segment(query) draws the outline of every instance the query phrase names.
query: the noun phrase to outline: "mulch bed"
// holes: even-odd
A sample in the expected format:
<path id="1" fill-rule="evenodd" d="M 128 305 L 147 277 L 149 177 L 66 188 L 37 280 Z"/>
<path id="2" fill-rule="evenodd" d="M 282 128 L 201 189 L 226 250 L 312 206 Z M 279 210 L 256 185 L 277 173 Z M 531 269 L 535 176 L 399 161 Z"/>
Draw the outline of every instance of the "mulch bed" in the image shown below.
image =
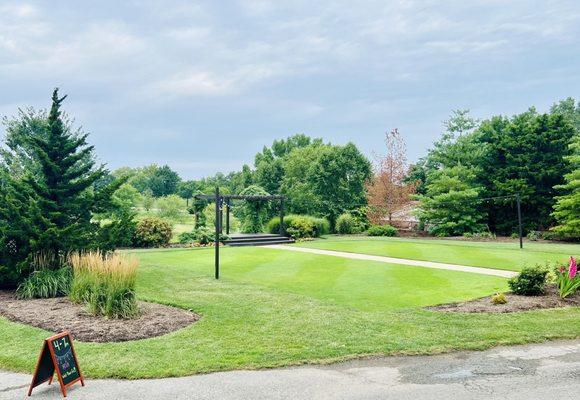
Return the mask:
<path id="1" fill-rule="evenodd" d="M 70 332 L 76 340 L 87 342 L 119 342 L 143 339 L 159 336 L 184 328 L 199 320 L 200 316 L 190 311 L 154 303 L 139 302 L 140 315 L 131 319 L 108 319 L 89 315 L 83 306 L 72 303 L 66 298 L 20 300 L 16 299 L 13 292 L 0 291 L 0 315 L 12 321 L 30 325 L 56 333 L 66 330 Z"/>
<path id="2" fill-rule="evenodd" d="M 525 311 L 537 309 L 548 309 L 575 306 L 580 306 L 580 294 L 573 295 L 565 299 L 559 297 L 556 286 L 549 286 L 546 294 L 541 296 L 523 296 L 506 293 L 507 303 L 496 305 L 491 302 L 491 296 L 464 302 L 447 304 L 431 307 L 426 308 L 430 310 L 448 312 L 473 313 L 505 313 Z"/>

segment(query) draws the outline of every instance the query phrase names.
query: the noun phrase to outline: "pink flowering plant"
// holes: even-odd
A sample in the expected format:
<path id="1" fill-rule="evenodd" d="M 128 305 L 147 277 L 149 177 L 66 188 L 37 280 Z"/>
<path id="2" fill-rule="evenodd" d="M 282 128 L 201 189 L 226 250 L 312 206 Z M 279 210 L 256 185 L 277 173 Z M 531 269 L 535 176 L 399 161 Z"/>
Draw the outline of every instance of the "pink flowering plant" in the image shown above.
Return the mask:
<path id="1" fill-rule="evenodd" d="M 580 274 L 578 274 L 576 258 L 570 257 L 569 265 L 567 270 L 565 266 L 560 267 L 556 272 L 559 293 L 562 298 L 565 298 L 573 294 L 580 289 Z"/>

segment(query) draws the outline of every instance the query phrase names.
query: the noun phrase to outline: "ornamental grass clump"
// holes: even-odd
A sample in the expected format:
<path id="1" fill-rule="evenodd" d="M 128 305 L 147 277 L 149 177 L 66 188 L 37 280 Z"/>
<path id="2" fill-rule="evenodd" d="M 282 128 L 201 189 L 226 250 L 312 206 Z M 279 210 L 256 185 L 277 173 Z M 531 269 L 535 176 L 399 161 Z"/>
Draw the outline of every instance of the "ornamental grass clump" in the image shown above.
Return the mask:
<path id="1" fill-rule="evenodd" d="M 578 274 L 576 258 L 570 257 L 569 265 L 567 270 L 564 266 L 557 269 L 556 274 L 556 280 L 558 287 L 559 293 L 562 298 L 565 298 L 577 292 L 580 288 L 580 275 Z"/>
<path id="2" fill-rule="evenodd" d="M 73 302 L 86 304 L 88 310 L 91 314 L 104 316 L 110 318 L 129 318 L 138 314 L 138 308 L 135 295 L 135 286 L 137 269 L 139 264 L 137 259 L 115 253 L 104 254 L 97 252 L 90 252 L 86 253 L 75 253 L 70 256 L 70 263 L 73 269 L 73 277 L 69 297 Z"/>
<path id="3" fill-rule="evenodd" d="M 33 271 L 18 287 L 16 291 L 17 297 L 21 299 L 42 298 L 53 298 L 67 295 L 69 291 L 72 277 L 71 270 L 67 264 L 66 257 L 47 251 L 42 251 L 35 254 L 30 257 L 30 265 Z"/>

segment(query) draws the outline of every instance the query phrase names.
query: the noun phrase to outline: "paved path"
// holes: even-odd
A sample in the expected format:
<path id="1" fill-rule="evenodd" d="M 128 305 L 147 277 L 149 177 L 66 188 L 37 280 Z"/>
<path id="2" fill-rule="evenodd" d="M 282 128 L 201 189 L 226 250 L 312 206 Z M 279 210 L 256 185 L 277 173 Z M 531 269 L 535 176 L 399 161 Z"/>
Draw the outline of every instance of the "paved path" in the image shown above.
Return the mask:
<path id="1" fill-rule="evenodd" d="M 432 356 L 412 356 L 365 359 L 326 366 L 311 366 L 259 371 L 237 371 L 170 379 L 129 381 L 117 380 L 87 380 L 85 387 L 76 386 L 70 389 L 68 399 L 110 400 L 115 399 L 137 400 L 162 399 L 183 400 L 280 399 L 339 399 L 456 400 L 460 399 L 471 400 L 544 400 L 549 399 L 568 400 L 577 399 L 580 392 L 580 340 L 511 347 L 501 347 L 481 352 L 461 352 Z M 0 399 L 25 399 L 29 375 L 0 372 Z M 44 385 L 35 389 L 31 399 L 61 399 L 57 386 Z"/>
<path id="2" fill-rule="evenodd" d="M 517 272 L 511 271 L 461 265 L 424 261 L 398 258 L 355 253 L 326 250 L 293 246 L 279 245 L 269 245 L 264 247 L 282 250 L 293 251 L 331 256 L 361 260 L 374 261 L 395 264 L 415 266 L 438 269 L 441 269 L 490 275 L 510 278 L 518 274 Z"/>

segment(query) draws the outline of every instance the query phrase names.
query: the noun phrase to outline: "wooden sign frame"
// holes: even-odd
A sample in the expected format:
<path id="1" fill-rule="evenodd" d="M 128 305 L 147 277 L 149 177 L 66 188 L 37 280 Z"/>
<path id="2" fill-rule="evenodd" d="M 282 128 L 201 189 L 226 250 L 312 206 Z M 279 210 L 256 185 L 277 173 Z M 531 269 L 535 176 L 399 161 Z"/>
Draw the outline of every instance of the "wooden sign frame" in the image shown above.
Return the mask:
<path id="1" fill-rule="evenodd" d="M 61 392 L 64 397 L 67 397 L 67 388 L 80 381 L 82 386 L 84 386 L 84 380 L 75 351 L 71 334 L 67 330 L 44 340 L 43 347 L 39 356 L 38 360 L 30 387 L 29 386 L 28 396 L 31 396 L 32 390 L 41 384 L 48 381 L 49 386 L 52 383 L 55 371 L 60 385 Z M 78 369 L 78 377 L 72 381 L 65 384 L 58 364 L 56 354 L 52 345 L 53 342 L 66 336 L 70 345 L 76 368 Z M 47 351 L 52 363 L 52 373 L 48 378 L 44 377 L 41 381 L 37 381 L 37 375 L 39 374 L 41 365 L 47 355 Z"/>

